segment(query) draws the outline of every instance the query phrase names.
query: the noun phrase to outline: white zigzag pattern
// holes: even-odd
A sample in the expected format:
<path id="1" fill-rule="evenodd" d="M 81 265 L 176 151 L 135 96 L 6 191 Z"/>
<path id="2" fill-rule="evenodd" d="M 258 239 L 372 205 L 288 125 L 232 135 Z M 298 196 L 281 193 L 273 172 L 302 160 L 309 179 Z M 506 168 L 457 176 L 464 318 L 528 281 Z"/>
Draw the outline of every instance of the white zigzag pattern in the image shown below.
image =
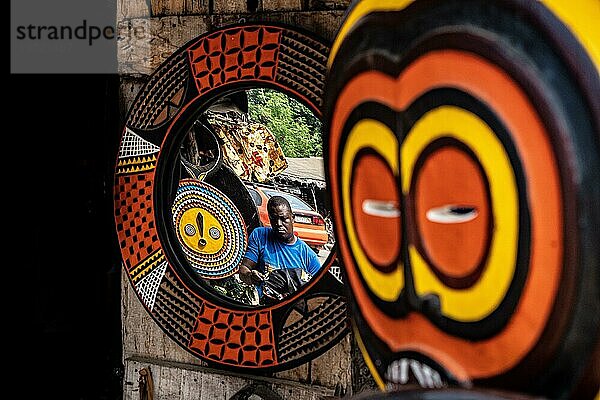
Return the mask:
<path id="1" fill-rule="evenodd" d="M 136 134 L 127 127 L 122 139 L 118 157 L 121 158 L 146 155 L 158 152 L 160 149 L 160 147 L 153 144 L 142 138 Z"/>
<path id="2" fill-rule="evenodd" d="M 140 294 L 143 301 L 146 306 L 152 311 L 155 301 L 159 286 L 166 271 L 167 261 L 165 261 L 157 267 L 149 274 L 139 281 L 139 282 L 136 286 L 136 288 Z"/>
<path id="3" fill-rule="evenodd" d="M 336 279 L 342 283 L 343 283 L 341 271 L 339 266 L 335 265 L 334 265 L 330 267 L 329 271 Z"/>

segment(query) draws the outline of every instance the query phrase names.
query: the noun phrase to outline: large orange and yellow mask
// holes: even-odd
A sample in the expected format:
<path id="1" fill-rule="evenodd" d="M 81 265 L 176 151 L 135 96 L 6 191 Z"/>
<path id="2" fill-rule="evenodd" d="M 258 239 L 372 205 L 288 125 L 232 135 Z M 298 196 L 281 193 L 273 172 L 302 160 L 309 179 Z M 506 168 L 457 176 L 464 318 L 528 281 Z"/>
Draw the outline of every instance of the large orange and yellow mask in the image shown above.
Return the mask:
<path id="1" fill-rule="evenodd" d="M 596 245 L 600 231 L 600 3 L 594 0 L 574 2 L 548 1 L 363 1 L 352 4 L 331 50 L 326 88 L 325 121 L 326 168 L 340 253 L 351 298 L 354 331 L 370 370 L 381 388 L 394 390 L 412 384 L 431 388 L 451 385 L 496 387 L 557 398 L 577 392 L 592 397 L 598 389 L 600 306 L 600 251 Z"/>

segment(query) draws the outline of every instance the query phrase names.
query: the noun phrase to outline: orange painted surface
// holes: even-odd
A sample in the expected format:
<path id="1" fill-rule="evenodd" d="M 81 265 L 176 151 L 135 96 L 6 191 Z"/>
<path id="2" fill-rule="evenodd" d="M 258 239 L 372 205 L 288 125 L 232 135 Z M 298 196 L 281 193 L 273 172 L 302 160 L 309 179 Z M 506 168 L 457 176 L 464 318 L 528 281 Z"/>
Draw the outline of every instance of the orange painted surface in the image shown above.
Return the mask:
<path id="1" fill-rule="evenodd" d="M 429 258 L 441 272 L 452 277 L 463 277 L 472 273 L 481 262 L 488 244 L 489 237 L 487 229 L 490 216 L 489 201 L 485 188 L 485 181 L 476 163 L 465 152 L 453 147 L 445 147 L 436 151 L 427 158 L 419 172 L 415 189 L 415 213 L 419 236 Z M 477 214 L 472 220 L 458 223 L 445 223 L 433 222 L 426 217 L 428 211 L 446 205 L 473 206 Z"/>
<path id="2" fill-rule="evenodd" d="M 350 285 L 367 324 L 394 351 L 425 348 L 430 350 L 432 358 L 441 362 L 460 378 L 483 378 L 497 375 L 512 368 L 533 348 L 543 331 L 551 313 L 561 276 L 563 259 L 563 222 L 560 181 L 555 158 L 548 135 L 534 107 L 518 85 L 502 70 L 476 55 L 454 50 L 429 52 L 416 60 L 395 79 L 380 72 L 368 71 L 354 77 L 339 94 L 331 123 L 329 152 L 332 181 L 331 186 L 335 216 L 341 216 L 343 207 L 337 194 L 339 189 L 337 151 L 343 126 L 352 110 L 363 101 L 377 101 L 400 111 L 426 91 L 438 87 L 454 87 L 469 93 L 478 98 L 496 112 L 509 131 L 523 165 L 528 192 L 527 197 L 531 214 L 531 248 L 529 274 L 514 314 L 502 332 L 487 340 L 473 342 L 449 335 L 439 330 L 421 315 L 413 313 L 404 319 L 392 319 L 379 310 L 371 301 L 359 278 L 357 268 L 353 264 L 350 249 L 345 237 L 338 238 Z M 334 218 L 338 232 L 344 231 L 343 221 L 339 218 Z"/>
<path id="3" fill-rule="evenodd" d="M 154 171 L 149 171 L 127 176 L 121 175 L 117 177 L 115 205 L 115 224 L 122 227 L 118 230 L 118 237 L 120 244 L 122 257 L 128 271 L 132 271 L 138 264 L 160 249 L 161 245 L 158 239 L 158 234 L 154 223 L 153 191 L 150 185 L 154 179 Z"/>
<path id="4" fill-rule="evenodd" d="M 360 159 L 355 168 L 352 195 L 352 207 L 354 222 L 360 243 L 369 259 L 381 266 L 387 266 L 396 260 L 399 255 L 401 242 L 401 218 L 390 218 L 364 213 L 363 208 L 364 200 L 378 200 L 393 203 L 399 207 L 400 199 L 396 180 L 392 172 L 381 158 L 371 155 L 366 155 Z"/>
<path id="5" fill-rule="evenodd" d="M 277 358 L 270 311 L 232 312 L 210 304 L 206 302 L 197 317 L 196 324 L 190 338 L 189 349 L 193 352 L 226 364 L 239 365 L 246 365 L 250 367 L 257 367 L 278 364 Z"/>
<path id="6" fill-rule="evenodd" d="M 299 223 L 295 221 L 294 226 L 294 231 L 303 241 L 309 245 L 314 246 L 322 246 L 326 244 L 328 240 L 328 234 L 324 226 L 317 228 L 313 225 Z M 271 226 L 269 224 L 265 226 Z"/>

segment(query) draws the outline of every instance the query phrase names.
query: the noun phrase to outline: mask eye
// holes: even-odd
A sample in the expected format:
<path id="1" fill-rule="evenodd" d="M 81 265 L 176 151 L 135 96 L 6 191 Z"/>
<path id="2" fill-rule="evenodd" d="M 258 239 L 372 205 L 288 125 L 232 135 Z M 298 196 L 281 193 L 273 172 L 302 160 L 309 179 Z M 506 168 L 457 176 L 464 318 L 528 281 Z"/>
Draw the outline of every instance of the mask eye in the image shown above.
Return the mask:
<path id="1" fill-rule="evenodd" d="M 426 216 L 427 220 L 442 224 L 447 224 L 467 222 L 474 219 L 479 215 L 475 206 L 455 205 L 447 205 L 441 207 L 433 208 L 426 212 Z"/>
<path id="2" fill-rule="evenodd" d="M 415 292 L 418 298 L 427 298 L 434 293 L 439 299 L 439 311 L 446 326 L 457 323 L 456 330 L 463 323 L 475 323 L 491 315 L 506 298 L 516 272 L 519 240 L 519 195 L 514 171 L 508 154 L 492 128 L 486 122 L 467 110 L 456 106 L 440 106 L 424 113 L 411 128 L 402 147 L 403 189 L 407 195 L 410 220 L 407 224 L 410 266 L 413 272 Z"/>
<path id="3" fill-rule="evenodd" d="M 354 164 L 352 184 L 352 207 L 353 217 L 359 242 L 367 257 L 373 263 L 374 267 L 383 272 L 394 270 L 399 255 L 401 238 L 400 200 L 396 183 L 396 178 L 384 158 L 373 152 L 365 152 L 358 156 Z"/>
<path id="4" fill-rule="evenodd" d="M 489 248 L 490 231 L 492 226 L 490 212 L 490 203 L 488 183 L 481 166 L 471 152 L 457 141 L 450 138 L 434 141 L 423 153 L 417 164 L 418 169 L 414 178 L 414 186 L 411 191 L 413 199 L 414 217 L 417 227 L 414 242 L 422 255 L 428 261 L 436 275 L 450 287 L 461 288 L 470 286 L 479 276 Z"/>
<path id="5" fill-rule="evenodd" d="M 374 120 L 361 119 L 351 128 L 342 155 L 342 205 L 348 238 L 348 243 L 361 275 L 370 291 L 380 300 L 389 302 L 397 300 L 404 285 L 403 272 L 398 263 L 401 246 L 400 196 L 397 183 L 398 175 L 398 143 L 394 134 L 387 125 Z"/>

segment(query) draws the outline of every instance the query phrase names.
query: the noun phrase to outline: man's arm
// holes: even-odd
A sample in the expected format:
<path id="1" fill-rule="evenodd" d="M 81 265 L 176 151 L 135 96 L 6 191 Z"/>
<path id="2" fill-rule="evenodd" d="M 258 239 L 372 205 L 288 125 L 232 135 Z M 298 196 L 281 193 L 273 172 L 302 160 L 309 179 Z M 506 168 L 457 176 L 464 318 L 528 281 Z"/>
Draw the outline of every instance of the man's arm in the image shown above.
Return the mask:
<path id="1" fill-rule="evenodd" d="M 315 252 L 310 249 L 308 251 L 308 262 L 307 271 L 313 276 L 317 274 L 321 267 L 321 264 L 319 259 Z"/>
<path id="2" fill-rule="evenodd" d="M 240 266 L 239 271 L 239 275 L 242 282 L 249 284 L 253 284 L 257 285 L 264 281 L 264 276 L 260 272 L 255 269 L 257 263 L 253 261 L 248 258 L 244 257 Z"/>

